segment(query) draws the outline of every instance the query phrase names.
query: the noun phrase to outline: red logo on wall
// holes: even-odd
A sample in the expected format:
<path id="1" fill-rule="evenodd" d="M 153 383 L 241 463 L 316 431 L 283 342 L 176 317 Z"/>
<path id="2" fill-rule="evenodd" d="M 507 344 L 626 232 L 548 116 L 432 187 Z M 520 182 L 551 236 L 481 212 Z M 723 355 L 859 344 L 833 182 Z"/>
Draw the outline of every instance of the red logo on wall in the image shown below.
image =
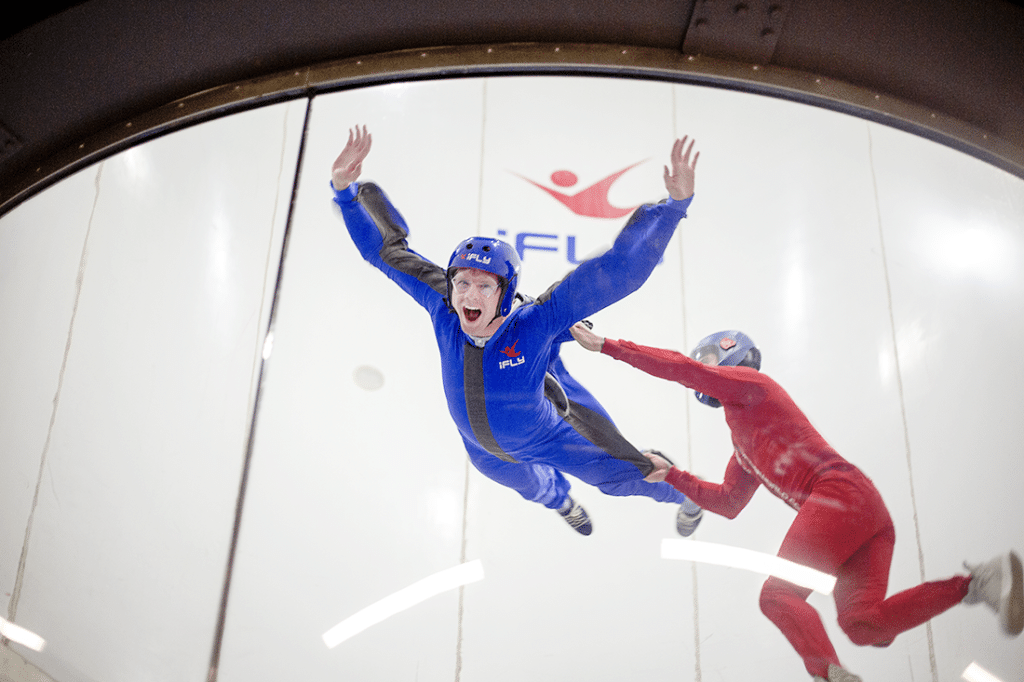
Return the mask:
<path id="1" fill-rule="evenodd" d="M 516 175 L 549 194 L 577 215 L 596 218 L 621 218 L 633 212 L 638 206 L 625 208 L 613 206 L 608 199 L 609 190 L 614 182 L 625 173 L 644 162 L 642 161 L 631 165 L 573 194 L 568 194 L 545 186 L 517 173 Z M 579 179 L 573 172 L 566 170 L 559 170 L 551 174 L 551 182 L 559 187 L 568 188 L 575 186 Z"/>

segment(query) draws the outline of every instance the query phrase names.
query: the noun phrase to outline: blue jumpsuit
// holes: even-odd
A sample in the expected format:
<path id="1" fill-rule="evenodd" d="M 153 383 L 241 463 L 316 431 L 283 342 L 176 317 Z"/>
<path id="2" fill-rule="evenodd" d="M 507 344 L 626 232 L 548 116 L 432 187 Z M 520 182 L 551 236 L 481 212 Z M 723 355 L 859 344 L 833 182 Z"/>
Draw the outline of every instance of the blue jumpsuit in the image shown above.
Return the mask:
<path id="1" fill-rule="evenodd" d="M 682 503 L 687 498 L 667 483 L 648 483 L 642 479 L 652 469 L 648 460 L 619 433 L 603 406 L 567 372 L 559 356 L 560 344 L 571 339 L 570 326 L 638 289 L 657 265 L 691 199 L 638 207 L 607 253 L 584 262 L 535 300 L 526 299 L 511 311 L 495 334 L 480 348 L 462 331 L 458 315 L 448 306 L 446 271 L 408 248 L 406 222 L 379 187 L 371 183 L 354 184 L 334 194 L 350 235 L 364 259 L 382 271 L 427 310 L 431 318 L 441 358 L 443 385 L 449 409 L 474 466 L 489 478 L 520 493 L 524 498 L 557 510 L 567 498 L 570 485 L 561 472 L 569 473 L 611 495 L 644 495 L 663 502 Z"/>

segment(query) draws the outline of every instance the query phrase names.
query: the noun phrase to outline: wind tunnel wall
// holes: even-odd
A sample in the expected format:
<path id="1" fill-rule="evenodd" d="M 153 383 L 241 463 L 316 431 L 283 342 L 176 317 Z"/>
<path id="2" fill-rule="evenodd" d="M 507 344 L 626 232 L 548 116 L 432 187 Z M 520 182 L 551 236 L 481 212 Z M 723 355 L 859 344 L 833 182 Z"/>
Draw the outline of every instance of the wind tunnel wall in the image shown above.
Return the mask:
<path id="1" fill-rule="evenodd" d="M 429 80 L 373 86 L 278 103 L 197 125 L 135 146 L 90 166 L 20 204 L 0 219 L 0 594 L 4 618 L 47 640 L 41 652 L 11 642 L 5 650 L 59 680 L 419 679 L 475 681 L 650 678 L 791 680 L 805 674 L 800 660 L 757 608 L 758 574 L 660 559 L 660 539 L 673 536 L 674 509 L 642 499 L 610 498 L 579 482 L 573 492 L 594 517 L 594 536 L 576 537 L 554 513 L 499 487 L 471 468 L 446 411 L 429 320 L 413 301 L 358 256 L 331 201 L 328 170 L 353 125 L 366 123 L 375 139 L 362 176 L 381 185 L 409 220 L 413 249 L 438 263 L 467 235 L 500 236 L 523 249 L 522 290 L 538 295 L 581 259 L 608 246 L 626 218 L 582 215 L 546 190 L 571 195 L 628 168 L 593 205 L 609 213 L 665 197 L 661 173 L 674 137 L 692 135 L 700 152 L 695 201 L 656 271 L 641 290 L 592 318 L 600 334 L 684 351 L 709 332 L 738 327 L 759 342 L 765 371 L 783 384 L 834 447 L 876 481 L 897 526 L 890 592 L 958 572 L 963 560 L 979 561 L 1024 542 L 1021 397 L 1024 370 L 1015 347 L 1024 333 L 1024 180 L 955 150 L 862 118 L 754 94 L 653 80 L 552 75 Z M 596 394 L 636 446 L 660 448 L 699 476 L 719 481 L 732 449 L 721 414 L 696 403 L 689 391 L 568 345 L 565 364 Z M 866 679 L 955 680 L 973 660 L 1006 681 L 1019 679 L 1023 640 L 1005 640 L 985 608 L 957 608 L 880 650 L 853 647 L 838 629 L 830 598 L 812 595 L 844 663 Z M 477 558 L 484 565 L 485 580 L 436 597 L 328 650 L 320 636 L 344 617 L 428 575 Z M 764 490 L 735 521 L 708 516 L 694 539 L 775 553 L 794 512 Z"/>

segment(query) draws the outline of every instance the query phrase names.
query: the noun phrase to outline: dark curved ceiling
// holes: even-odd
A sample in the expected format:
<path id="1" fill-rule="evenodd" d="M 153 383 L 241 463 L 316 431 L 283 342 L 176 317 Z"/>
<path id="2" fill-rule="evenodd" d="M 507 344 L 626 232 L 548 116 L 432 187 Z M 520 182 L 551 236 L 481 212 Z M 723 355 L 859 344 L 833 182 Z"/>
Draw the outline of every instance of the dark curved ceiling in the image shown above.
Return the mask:
<path id="1" fill-rule="evenodd" d="M 1012 159 L 1002 166 L 1020 175 L 1024 161 L 1024 0 L 674 0 L 521 0 L 145 0 L 89 0 L 85 2 L 39 2 L 4 21 L 0 43 L 0 204 L 33 183 L 32 173 L 87 138 L 138 115 L 205 90 L 298 68 L 361 56 L 415 48 L 533 43 L 561 43 L 634 46 L 760 65 L 824 77 L 927 109 L 982 134 L 1000 157 Z"/>

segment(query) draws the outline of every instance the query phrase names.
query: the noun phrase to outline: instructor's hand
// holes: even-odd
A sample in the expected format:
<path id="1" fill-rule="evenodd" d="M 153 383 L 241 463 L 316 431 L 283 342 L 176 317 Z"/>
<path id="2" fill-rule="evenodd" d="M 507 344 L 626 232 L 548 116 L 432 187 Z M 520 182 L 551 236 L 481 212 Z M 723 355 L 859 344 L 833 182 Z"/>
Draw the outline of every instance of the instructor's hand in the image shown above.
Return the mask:
<path id="1" fill-rule="evenodd" d="M 570 328 L 570 332 L 577 342 L 589 351 L 600 352 L 606 339 L 595 334 L 585 325 L 581 322 L 577 322 L 574 326 Z"/>
<path id="2" fill-rule="evenodd" d="M 365 125 L 360 129 L 358 125 L 353 129 L 349 130 L 348 142 L 332 166 L 332 184 L 336 190 L 344 189 L 357 180 L 362 171 L 361 164 L 371 149 L 372 137 L 367 131 Z"/>
<path id="3" fill-rule="evenodd" d="M 655 469 L 643 479 L 648 482 L 663 482 L 672 466 L 668 461 L 659 455 L 648 452 L 643 453 L 650 460 Z"/>

